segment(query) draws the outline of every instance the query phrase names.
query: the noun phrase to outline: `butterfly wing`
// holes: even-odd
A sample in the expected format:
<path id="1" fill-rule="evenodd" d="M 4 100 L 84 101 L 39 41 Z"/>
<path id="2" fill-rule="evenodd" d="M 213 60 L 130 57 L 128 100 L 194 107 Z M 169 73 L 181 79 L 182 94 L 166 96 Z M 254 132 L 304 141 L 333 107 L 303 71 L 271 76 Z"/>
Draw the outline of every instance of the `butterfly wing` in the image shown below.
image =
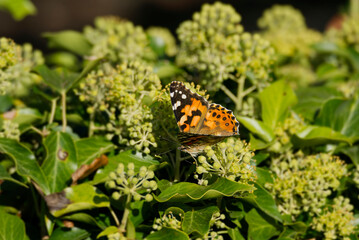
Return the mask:
<path id="1" fill-rule="evenodd" d="M 170 93 L 172 106 L 176 120 L 181 132 L 190 133 L 198 133 L 202 126 L 209 107 L 208 101 L 203 97 L 185 87 L 183 83 L 175 81 L 173 81 L 170 86 Z"/>

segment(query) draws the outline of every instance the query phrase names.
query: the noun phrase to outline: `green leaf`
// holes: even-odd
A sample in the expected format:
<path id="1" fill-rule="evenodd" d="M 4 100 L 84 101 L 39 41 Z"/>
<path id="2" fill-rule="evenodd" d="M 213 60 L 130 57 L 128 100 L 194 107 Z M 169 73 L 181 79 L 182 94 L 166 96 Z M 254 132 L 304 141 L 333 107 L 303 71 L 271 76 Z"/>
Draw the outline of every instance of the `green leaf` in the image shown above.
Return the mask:
<path id="1" fill-rule="evenodd" d="M 329 127 L 338 132 L 348 137 L 352 137 L 353 141 L 358 140 L 359 138 L 359 98 L 351 100 L 335 99 L 328 100 L 324 105 L 317 119 L 316 124 Z"/>
<path id="2" fill-rule="evenodd" d="M 347 146 L 339 149 L 339 153 L 340 152 L 344 154 L 350 158 L 355 166 L 358 166 L 359 164 L 359 145 L 354 145 L 356 146 L 350 146 L 352 147 Z"/>
<path id="3" fill-rule="evenodd" d="M 71 175 L 77 168 L 77 157 L 76 150 L 74 142 L 69 134 L 62 132 L 54 131 L 45 139 L 44 144 L 47 154 L 46 158 L 41 166 L 48 179 L 49 184 L 51 193 L 59 192 L 68 186 L 69 182 L 71 179 Z"/>
<path id="4" fill-rule="evenodd" d="M 67 199 L 70 200 L 70 204 L 69 204 L 64 208 L 57 211 L 51 213 L 56 217 L 62 216 L 62 215 L 78 211 L 84 210 L 88 210 L 93 208 L 110 207 L 110 202 L 107 196 L 99 191 L 97 188 L 86 183 L 77 185 L 64 189 L 65 194 Z"/>
<path id="5" fill-rule="evenodd" d="M 157 231 L 152 233 L 145 238 L 148 240 L 164 240 L 162 239 L 188 240 L 190 239 L 187 234 L 179 230 L 171 228 L 164 227 L 159 231 Z"/>
<path id="6" fill-rule="evenodd" d="M 152 207 L 149 203 L 144 200 L 141 201 L 137 201 L 131 202 L 130 207 L 131 211 L 129 215 L 129 218 L 134 225 L 136 227 L 143 223 L 144 220 L 149 218 L 154 216 L 152 215 L 155 214 Z"/>
<path id="7" fill-rule="evenodd" d="M 75 214 L 65 215 L 62 219 L 84 223 L 98 227 L 100 229 L 102 229 L 102 225 L 99 223 L 97 221 L 94 217 L 89 214 L 85 213 L 73 213 Z"/>
<path id="8" fill-rule="evenodd" d="M 10 12 L 10 13 L 15 20 L 19 21 L 29 15 L 35 15 L 36 13 L 36 8 L 33 3 L 29 0 L 0 0 L 0 9 L 5 9 Z"/>
<path id="9" fill-rule="evenodd" d="M 182 228 L 188 235 L 194 232 L 198 233 L 202 236 L 208 232 L 210 228 L 210 221 L 214 213 L 218 212 L 220 210 L 215 206 L 210 206 L 205 208 L 196 210 L 194 209 L 185 213 L 184 218 L 182 224 Z"/>
<path id="10" fill-rule="evenodd" d="M 27 148 L 23 145 L 14 140 L 10 139 L 4 139 L 0 138 L 0 152 L 7 155 L 12 158 L 15 163 L 17 173 L 24 176 L 31 178 L 35 182 L 36 182 L 45 194 L 49 194 L 50 192 L 49 185 L 46 177 L 43 171 L 40 167 L 35 158 L 34 154 Z"/>
<path id="11" fill-rule="evenodd" d="M 96 158 L 103 154 L 112 150 L 114 146 L 111 142 L 107 141 L 102 138 L 94 137 L 90 138 L 82 138 L 75 142 L 78 156 L 78 165 L 80 166 L 84 164 L 89 164 Z"/>
<path id="12" fill-rule="evenodd" d="M 238 228 L 229 228 L 228 230 L 228 234 L 232 240 L 245 240 L 245 239 L 241 234 Z"/>
<path id="13" fill-rule="evenodd" d="M 156 166 L 159 165 L 159 162 L 155 160 L 151 156 L 147 155 L 143 156 L 141 152 L 132 153 L 134 152 L 130 150 L 119 153 L 118 155 L 109 157 L 108 162 L 108 163 L 103 169 L 99 169 L 96 174 L 92 182 L 90 183 L 95 184 L 96 184 L 107 181 L 108 175 L 108 174 L 116 169 L 119 163 L 123 163 L 126 167 L 130 162 L 134 163 L 135 167 L 135 173 L 139 170 L 141 166 L 145 166 L 149 168 L 149 169 L 153 169 L 155 165 Z"/>
<path id="14" fill-rule="evenodd" d="M 256 189 L 254 192 L 255 198 L 244 198 L 243 200 L 247 202 L 248 202 L 261 210 L 269 216 L 278 221 L 281 222 L 283 221 L 278 209 L 275 201 L 271 194 L 266 190 L 265 191 L 264 187 L 257 183 L 253 183 Z"/>
<path id="15" fill-rule="evenodd" d="M 264 149 L 268 147 L 273 143 L 269 142 L 266 142 L 263 140 L 257 138 L 252 134 L 251 133 L 249 134 L 250 138 L 250 145 L 252 149 L 259 150 Z"/>
<path id="16" fill-rule="evenodd" d="M 49 240 L 60 240 L 67 239 L 76 240 L 80 240 L 87 239 L 92 234 L 86 230 L 75 227 L 70 228 L 64 227 L 60 227 L 62 228 L 56 228 L 49 238 Z"/>
<path id="17" fill-rule="evenodd" d="M 167 62 L 161 62 L 155 65 L 154 67 L 154 71 L 158 76 L 160 79 L 167 78 L 174 76 L 177 74 L 181 73 L 184 71 L 180 68 L 179 68 L 175 65 L 166 61 Z"/>
<path id="18" fill-rule="evenodd" d="M 45 33 L 43 34 L 48 40 L 49 47 L 54 48 L 60 48 L 77 54 L 80 56 L 89 55 L 91 51 L 91 45 L 82 33 L 70 30 L 64 30 L 66 31 L 62 31 L 53 33 Z"/>
<path id="19" fill-rule="evenodd" d="M 3 240 L 27 240 L 29 239 L 25 231 L 25 225 L 23 221 L 17 216 L 16 216 L 9 214 L 1 209 L 0 210 L 0 239 Z"/>
<path id="20" fill-rule="evenodd" d="M 342 94 L 338 91 L 334 89 L 327 87 L 321 86 L 323 87 L 313 87 L 301 88 L 296 91 L 296 94 L 298 98 L 298 102 L 293 108 L 296 113 L 309 120 L 312 121 L 317 111 L 319 111 L 326 101 L 331 98 L 340 97 Z"/>
<path id="21" fill-rule="evenodd" d="M 22 186 L 27 188 L 28 186 L 25 184 L 11 177 L 11 176 L 1 164 L 0 167 L 0 180 L 4 180 L 11 181 Z"/>
<path id="22" fill-rule="evenodd" d="M 293 137 L 293 141 L 294 145 L 303 146 L 301 147 L 320 145 L 335 142 L 345 142 L 349 144 L 351 144 L 352 140 L 338 132 L 337 132 L 332 129 L 328 127 L 314 126 L 307 126 L 299 132 Z"/>
<path id="23" fill-rule="evenodd" d="M 7 95 L 0 95 L 0 113 L 3 113 L 9 110 L 13 105 L 13 103 L 11 97 Z"/>
<path id="24" fill-rule="evenodd" d="M 16 110 L 16 114 L 14 118 L 12 121 L 19 124 L 19 126 L 27 124 L 26 125 L 34 123 L 36 121 L 43 119 L 43 117 L 40 112 L 36 109 L 32 108 L 23 108 Z"/>
<path id="25" fill-rule="evenodd" d="M 49 69 L 46 65 L 40 65 L 34 68 L 34 70 L 43 78 L 44 82 L 50 86 L 54 90 L 61 94 L 61 93 L 66 92 L 71 88 L 77 79 L 78 79 L 79 75 L 78 73 L 72 73 L 65 69 L 62 69 L 62 71 Z"/>
<path id="26" fill-rule="evenodd" d="M 278 81 L 265 88 L 259 95 L 259 99 L 261 103 L 262 109 L 262 120 L 267 126 L 273 130 L 277 124 L 277 123 L 282 121 L 286 118 L 289 108 L 290 107 L 296 104 L 297 100 L 295 94 L 288 84 L 286 84 L 285 81 Z"/>
<path id="27" fill-rule="evenodd" d="M 106 236 L 117 233 L 119 231 L 118 227 L 114 226 L 110 226 L 108 227 L 98 234 L 97 237 L 98 238 Z"/>
<path id="28" fill-rule="evenodd" d="M 256 171 L 257 175 L 258 178 L 256 182 L 261 185 L 264 186 L 265 183 L 273 183 L 273 180 L 272 175 L 269 171 L 269 170 L 259 167 L 256 167 Z"/>
<path id="29" fill-rule="evenodd" d="M 247 213 L 245 217 L 246 221 L 248 224 L 248 239 L 255 240 L 266 240 L 271 238 L 279 234 L 279 232 L 276 228 L 275 226 L 274 226 L 259 214 L 256 210 L 257 209 L 253 209 Z"/>
<path id="30" fill-rule="evenodd" d="M 205 186 L 201 186 L 193 183 L 185 182 L 178 183 L 171 186 L 167 188 L 163 191 L 157 196 L 154 198 L 159 202 L 190 202 L 200 200 L 210 199 L 225 196 L 235 196 L 242 193 L 246 193 L 254 190 L 254 187 L 236 182 L 234 182 L 224 178 L 219 178 L 216 182 L 211 185 Z"/>
<path id="31" fill-rule="evenodd" d="M 244 117 L 240 117 L 238 118 L 237 118 L 241 124 L 242 124 L 252 133 L 258 136 L 263 140 L 266 142 L 270 142 L 273 140 L 274 136 L 273 130 L 269 128 L 266 124 L 261 121 L 252 118 Z"/>

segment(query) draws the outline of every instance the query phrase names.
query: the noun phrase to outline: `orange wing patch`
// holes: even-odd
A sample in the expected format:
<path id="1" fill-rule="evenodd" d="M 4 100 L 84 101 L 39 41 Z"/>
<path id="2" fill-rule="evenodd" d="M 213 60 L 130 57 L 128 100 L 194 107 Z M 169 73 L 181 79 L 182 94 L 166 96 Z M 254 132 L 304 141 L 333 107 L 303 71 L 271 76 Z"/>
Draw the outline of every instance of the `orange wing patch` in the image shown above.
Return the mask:
<path id="1" fill-rule="evenodd" d="M 181 117 L 178 123 L 178 124 L 182 130 L 182 132 L 191 132 L 191 129 L 193 129 L 197 127 L 201 119 L 201 116 L 207 112 L 208 108 L 208 107 L 201 102 L 201 100 L 198 100 L 194 98 L 190 98 L 192 103 L 191 105 L 185 105 L 180 111 L 182 116 Z"/>
<path id="2" fill-rule="evenodd" d="M 239 124 L 232 112 L 218 104 L 211 104 L 209 109 L 204 120 L 203 129 L 199 132 L 202 134 L 207 134 L 219 136 L 225 136 L 238 135 L 238 128 Z"/>

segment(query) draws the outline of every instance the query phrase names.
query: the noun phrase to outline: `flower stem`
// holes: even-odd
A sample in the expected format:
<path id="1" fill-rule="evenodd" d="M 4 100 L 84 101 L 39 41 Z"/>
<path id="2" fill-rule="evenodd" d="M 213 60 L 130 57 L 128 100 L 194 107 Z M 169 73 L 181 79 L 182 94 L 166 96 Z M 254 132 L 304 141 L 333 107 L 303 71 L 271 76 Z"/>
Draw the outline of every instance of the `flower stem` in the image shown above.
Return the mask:
<path id="1" fill-rule="evenodd" d="M 61 94 L 62 100 L 61 98 L 62 102 L 62 124 L 63 122 L 62 128 L 62 132 L 65 132 L 67 126 L 66 111 L 66 93 L 64 90 Z"/>
<path id="2" fill-rule="evenodd" d="M 57 97 L 56 99 L 52 99 L 51 102 L 51 110 L 49 118 L 49 124 L 52 124 L 54 119 L 56 107 L 57 105 Z"/>
<path id="3" fill-rule="evenodd" d="M 239 112 L 242 108 L 243 103 L 243 99 L 245 95 L 243 93 L 245 81 L 245 77 L 243 74 L 238 80 L 237 98 L 237 102 L 235 102 L 236 106 L 236 111 Z"/>
<path id="4" fill-rule="evenodd" d="M 120 233 L 124 232 L 126 231 L 126 227 L 128 218 L 130 211 L 130 203 L 132 195 L 130 194 L 128 194 L 127 197 L 126 204 L 125 202 L 125 207 L 123 215 L 121 222 L 121 224 L 119 228 Z"/>

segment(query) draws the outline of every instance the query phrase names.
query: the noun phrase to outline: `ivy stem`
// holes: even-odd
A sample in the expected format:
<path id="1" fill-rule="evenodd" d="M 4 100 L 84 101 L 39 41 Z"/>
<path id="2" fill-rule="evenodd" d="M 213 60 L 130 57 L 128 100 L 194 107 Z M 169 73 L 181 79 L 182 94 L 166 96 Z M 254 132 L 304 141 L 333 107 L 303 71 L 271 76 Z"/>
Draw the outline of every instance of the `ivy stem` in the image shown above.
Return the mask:
<path id="1" fill-rule="evenodd" d="M 90 115 L 89 128 L 88 132 L 88 136 L 91 137 L 93 134 L 95 127 L 94 121 L 95 111 L 93 111 Z"/>
<path id="2" fill-rule="evenodd" d="M 125 207 L 123 215 L 121 222 L 121 224 L 119 228 L 119 232 L 122 233 L 126 231 L 126 227 L 128 218 L 130 211 L 130 203 L 132 195 L 130 194 L 128 194 L 127 197 L 126 204 L 125 202 Z"/>
<path id="3" fill-rule="evenodd" d="M 235 102 L 236 106 L 236 111 L 238 112 L 242 109 L 243 99 L 245 95 L 243 93 L 245 81 L 245 77 L 243 74 L 238 80 L 237 97 L 237 102 Z"/>
<path id="4" fill-rule="evenodd" d="M 115 213 L 111 207 L 110 205 L 109 209 L 112 216 L 115 222 L 116 226 L 118 226 L 119 228 L 120 224 L 120 223 Z"/>
<path id="5" fill-rule="evenodd" d="M 180 167 L 181 157 L 180 159 L 181 151 L 178 149 L 176 149 L 176 153 L 175 166 L 175 175 L 174 182 L 179 182 L 180 180 Z"/>
<path id="6" fill-rule="evenodd" d="M 62 102 L 61 100 L 62 104 L 62 124 L 63 122 L 62 127 L 62 132 L 65 132 L 67 126 L 66 111 L 66 93 L 64 90 L 62 93 L 61 91 Z"/>
<path id="7" fill-rule="evenodd" d="M 51 110 L 48 122 L 50 123 L 48 124 L 52 124 L 55 116 L 55 114 L 57 103 L 57 97 L 56 99 L 52 99 L 51 102 Z"/>

